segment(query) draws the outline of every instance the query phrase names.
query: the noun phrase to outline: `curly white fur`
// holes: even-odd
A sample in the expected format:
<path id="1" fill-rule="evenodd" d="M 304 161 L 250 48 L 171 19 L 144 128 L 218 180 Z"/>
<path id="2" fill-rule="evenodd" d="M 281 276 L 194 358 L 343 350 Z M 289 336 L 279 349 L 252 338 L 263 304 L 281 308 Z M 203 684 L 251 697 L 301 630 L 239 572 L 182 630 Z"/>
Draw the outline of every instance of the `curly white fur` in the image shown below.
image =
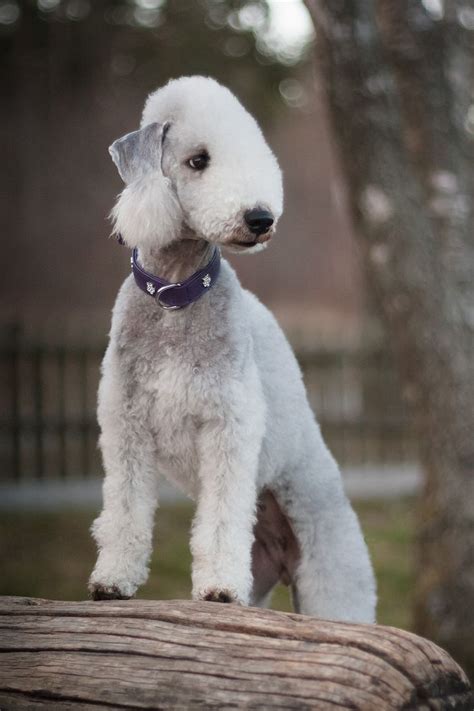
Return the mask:
<path id="1" fill-rule="evenodd" d="M 356 517 L 344 493 L 338 467 L 325 445 L 308 404 L 298 365 L 284 335 L 270 313 L 255 297 L 241 287 L 232 268 L 224 259 L 217 283 L 200 299 L 182 310 L 167 312 L 137 287 L 130 275 L 124 282 L 114 308 L 109 347 L 104 360 L 99 395 L 100 440 L 105 468 L 104 509 L 92 527 L 100 553 L 89 586 L 96 597 L 131 596 L 147 578 L 159 474 L 170 479 L 198 502 L 192 531 L 193 597 L 217 599 L 221 596 L 244 603 L 264 604 L 254 596 L 251 563 L 257 496 L 269 488 L 294 530 L 300 553 L 292 584 L 297 608 L 305 613 L 333 619 L 373 621 L 375 614 L 375 585 L 369 557 Z M 127 184 L 113 212 L 116 227 L 130 247 L 138 247 L 142 266 L 172 281 L 182 279 L 207 262 L 215 242 L 240 252 L 261 249 L 263 244 L 255 244 L 244 219 L 245 211 L 258 207 L 272 212 L 276 223 L 282 211 L 282 182 L 278 164 L 255 121 L 228 90 L 206 77 L 187 77 L 172 82 L 148 97 L 140 130 L 115 143 L 110 152 Z M 202 171 L 191 170 L 188 159 L 205 150 L 210 164 Z"/>

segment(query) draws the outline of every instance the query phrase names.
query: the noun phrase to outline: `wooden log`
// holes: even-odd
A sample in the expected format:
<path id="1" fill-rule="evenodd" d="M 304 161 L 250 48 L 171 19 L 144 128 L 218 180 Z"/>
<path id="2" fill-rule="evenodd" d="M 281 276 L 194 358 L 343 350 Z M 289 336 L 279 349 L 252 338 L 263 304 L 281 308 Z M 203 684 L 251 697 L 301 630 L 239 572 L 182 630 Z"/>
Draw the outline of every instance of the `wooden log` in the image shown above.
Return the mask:
<path id="1" fill-rule="evenodd" d="M 384 711 L 390 709 L 460 709 L 472 711 L 474 698 L 466 675 L 446 652 L 425 639 L 395 628 L 324 621 L 300 615 L 208 602 L 139 600 L 95 602 L 60 602 L 28 598 L 4 597 L 0 599 L 0 709 L 46 709 L 94 711 L 101 709 L 228 709 L 235 708 L 268 709 L 362 709 L 366 711 Z"/>

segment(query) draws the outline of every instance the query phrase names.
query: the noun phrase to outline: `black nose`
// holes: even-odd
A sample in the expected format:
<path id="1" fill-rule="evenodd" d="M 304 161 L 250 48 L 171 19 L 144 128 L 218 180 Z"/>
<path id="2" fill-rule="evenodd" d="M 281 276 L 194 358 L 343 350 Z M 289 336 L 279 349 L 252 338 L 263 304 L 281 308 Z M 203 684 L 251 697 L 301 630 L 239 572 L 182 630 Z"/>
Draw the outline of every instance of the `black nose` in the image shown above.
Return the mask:
<path id="1" fill-rule="evenodd" d="M 251 232 L 257 235 L 266 233 L 274 222 L 273 215 L 268 210 L 264 210 L 259 208 L 255 208 L 247 211 L 244 216 L 246 222 Z"/>

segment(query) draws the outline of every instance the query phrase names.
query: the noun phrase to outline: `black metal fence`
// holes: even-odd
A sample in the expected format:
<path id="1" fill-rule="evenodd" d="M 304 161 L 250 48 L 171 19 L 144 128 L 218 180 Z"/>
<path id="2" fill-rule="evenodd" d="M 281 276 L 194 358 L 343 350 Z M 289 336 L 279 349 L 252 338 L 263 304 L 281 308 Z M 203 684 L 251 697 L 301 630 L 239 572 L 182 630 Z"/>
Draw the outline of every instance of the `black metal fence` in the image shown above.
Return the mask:
<path id="1" fill-rule="evenodd" d="M 96 395 L 100 364 L 104 349 L 103 345 L 80 347 L 24 342 L 15 327 L 0 345 L 0 400 L 2 404 L 0 426 L 0 456 L 2 480 L 87 477 L 99 474 L 101 465 L 97 448 Z"/>
<path id="2" fill-rule="evenodd" d="M 44 343 L 26 343 L 20 337 L 18 329 L 12 329 L 0 344 L 0 400 L 2 404 L 0 424 L 0 459 L 3 482 L 13 481 L 94 477 L 101 473 L 101 463 L 97 447 L 96 398 L 100 364 L 105 345 L 95 346 L 48 345 Z M 361 466 L 401 463 L 416 461 L 416 444 L 410 430 L 410 423 L 401 398 L 396 373 L 388 356 L 383 350 L 351 352 L 307 352 L 299 354 L 311 403 L 316 413 L 327 441 L 339 462 L 344 466 Z"/>

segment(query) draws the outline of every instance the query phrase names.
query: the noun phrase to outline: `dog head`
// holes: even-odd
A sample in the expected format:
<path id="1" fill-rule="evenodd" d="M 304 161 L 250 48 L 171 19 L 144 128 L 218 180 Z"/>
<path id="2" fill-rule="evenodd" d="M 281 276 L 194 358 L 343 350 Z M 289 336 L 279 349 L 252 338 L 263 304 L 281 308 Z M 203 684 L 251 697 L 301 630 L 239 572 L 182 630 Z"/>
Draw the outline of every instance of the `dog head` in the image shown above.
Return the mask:
<path id="1" fill-rule="evenodd" d="M 115 141 L 109 149 L 112 157 L 126 186 L 112 212 L 115 229 L 131 247 L 155 244 L 164 245 L 178 238 L 185 226 L 195 236 L 227 247 L 233 251 L 257 251 L 263 248 L 271 237 L 282 211 L 283 192 L 280 169 L 257 124 L 230 91 L 211 79 L 203 77 L 185 77 L 171 82 L 149 96 L 144 109 L 141 128 Z"/>

